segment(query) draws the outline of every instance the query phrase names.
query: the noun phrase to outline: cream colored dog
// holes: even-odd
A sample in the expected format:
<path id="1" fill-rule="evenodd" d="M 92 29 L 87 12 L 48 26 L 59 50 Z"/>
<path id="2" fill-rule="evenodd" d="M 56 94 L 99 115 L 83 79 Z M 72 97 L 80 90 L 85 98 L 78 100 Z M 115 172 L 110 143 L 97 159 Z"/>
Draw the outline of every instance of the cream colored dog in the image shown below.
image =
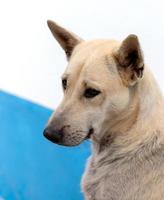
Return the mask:
<path id="1" fill-rule="evenodd" d="M 92 142 L 92 155 L 89 160 L 85 173 L 82 180 L 82 187 L 86 200 L 164 200 L 164 102 L 163 97 L 151 72 L 144 63 L 143 55 L 141 49 L 137 36 L 131 34 L 121 43 L 114 40 L 106 40 L 84 41 L 70 32 L 61 27 L 52 21 L 48 21 L 48 25 L 52 33 L 64 50 L 67 56 L 68 61 L 68 65 L 62 77 L 62 82 L 64 93 L 64 99 L 50 119 L 44 133 L 45 137 L 54 142 L 61 145 L 71 146 L 78 145 L 86 139 L 90 138 Z"/>

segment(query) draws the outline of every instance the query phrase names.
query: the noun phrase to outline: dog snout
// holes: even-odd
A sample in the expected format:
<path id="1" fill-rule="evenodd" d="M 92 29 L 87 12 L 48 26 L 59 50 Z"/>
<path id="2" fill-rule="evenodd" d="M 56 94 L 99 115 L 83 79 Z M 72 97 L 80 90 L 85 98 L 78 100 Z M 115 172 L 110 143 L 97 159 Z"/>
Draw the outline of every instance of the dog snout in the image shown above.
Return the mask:
<path id="1" fill-rule="evenodd" d="M 62 139 L 64 134 L 62 129 L 59 129 L 54 126 L 50 126 L 46 127 L 43 133 L 45 137 L 49 140 L 54 143 L 61 143 Z"/>

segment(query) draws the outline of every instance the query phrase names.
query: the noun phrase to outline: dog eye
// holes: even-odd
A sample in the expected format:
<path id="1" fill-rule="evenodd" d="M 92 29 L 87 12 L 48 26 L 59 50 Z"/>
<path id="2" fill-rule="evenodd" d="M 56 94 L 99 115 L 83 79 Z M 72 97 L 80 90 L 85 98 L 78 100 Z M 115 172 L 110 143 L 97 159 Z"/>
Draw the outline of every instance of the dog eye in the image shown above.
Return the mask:
<path id="1" fill-rule="evenodd" d="M 97 90 L 92 88 L 89 88 L 85 90 L 84 95 L 86 98 L 92 98 L 100 94 L 101 92 Z"/>
<path id="2" fill-rule="evenodd" d="M 67 79 L 63 79 L 62 82 L 63 89 L 66 90 L 67 86 Z"/>

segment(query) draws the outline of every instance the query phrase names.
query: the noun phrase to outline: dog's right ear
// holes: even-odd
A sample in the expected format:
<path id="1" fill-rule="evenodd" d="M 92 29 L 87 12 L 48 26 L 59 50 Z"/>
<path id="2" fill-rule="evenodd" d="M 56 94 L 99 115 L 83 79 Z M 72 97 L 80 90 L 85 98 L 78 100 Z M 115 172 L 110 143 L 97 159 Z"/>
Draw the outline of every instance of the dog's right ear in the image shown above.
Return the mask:
<path id="1" fill-rule="evenodd" d="M 66 54 L 67 58 L 68 59 L 69 59 L 73 51 L 74 47 L 82 41 L 82 39 L 81 39 L 72 33 L 68 31 L 54 22 L 50 20 L 47 21 L 48 26 L 50 29 L 53 35 L 59 43 L 61 47 L 62 47 Z"/>

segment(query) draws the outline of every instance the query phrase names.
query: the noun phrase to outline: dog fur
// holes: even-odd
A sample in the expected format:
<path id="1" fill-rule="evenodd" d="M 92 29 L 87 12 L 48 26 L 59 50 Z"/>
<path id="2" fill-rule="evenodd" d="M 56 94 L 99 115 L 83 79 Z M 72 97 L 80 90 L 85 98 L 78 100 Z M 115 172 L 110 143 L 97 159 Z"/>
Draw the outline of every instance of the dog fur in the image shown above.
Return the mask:
<path id="1" fill-rule="evenodd" d="M 149 68 L 144 62 L 143 54 L 137 36 L 131 35 L 121 42 L 113 40 L 101 40 L 85 41 L 53 22 L 48 20 L 48 25 L 52 33 L 66 53 L 68 61 L 68 65 L 64 74 L 62 77 L 64 90 L 64 99 L 49 120 L 47 127 L 51 127 L 51 131 L 44 133 L 47 138 L 61 145 L 72 146 L 77 145 L 90 136 L 92 143 L 92 154 L 88 161 L 86 169 L 82 179 L 82 188 L 86 200 L 164 200 L 164 103 L 162 94 Z M 93 97 L 89 98 L 84 96 L 87 88 L 92 88 L 100 92 Z M 55 140 L 56 135 L 63 133 L 59 140 Z"/>

